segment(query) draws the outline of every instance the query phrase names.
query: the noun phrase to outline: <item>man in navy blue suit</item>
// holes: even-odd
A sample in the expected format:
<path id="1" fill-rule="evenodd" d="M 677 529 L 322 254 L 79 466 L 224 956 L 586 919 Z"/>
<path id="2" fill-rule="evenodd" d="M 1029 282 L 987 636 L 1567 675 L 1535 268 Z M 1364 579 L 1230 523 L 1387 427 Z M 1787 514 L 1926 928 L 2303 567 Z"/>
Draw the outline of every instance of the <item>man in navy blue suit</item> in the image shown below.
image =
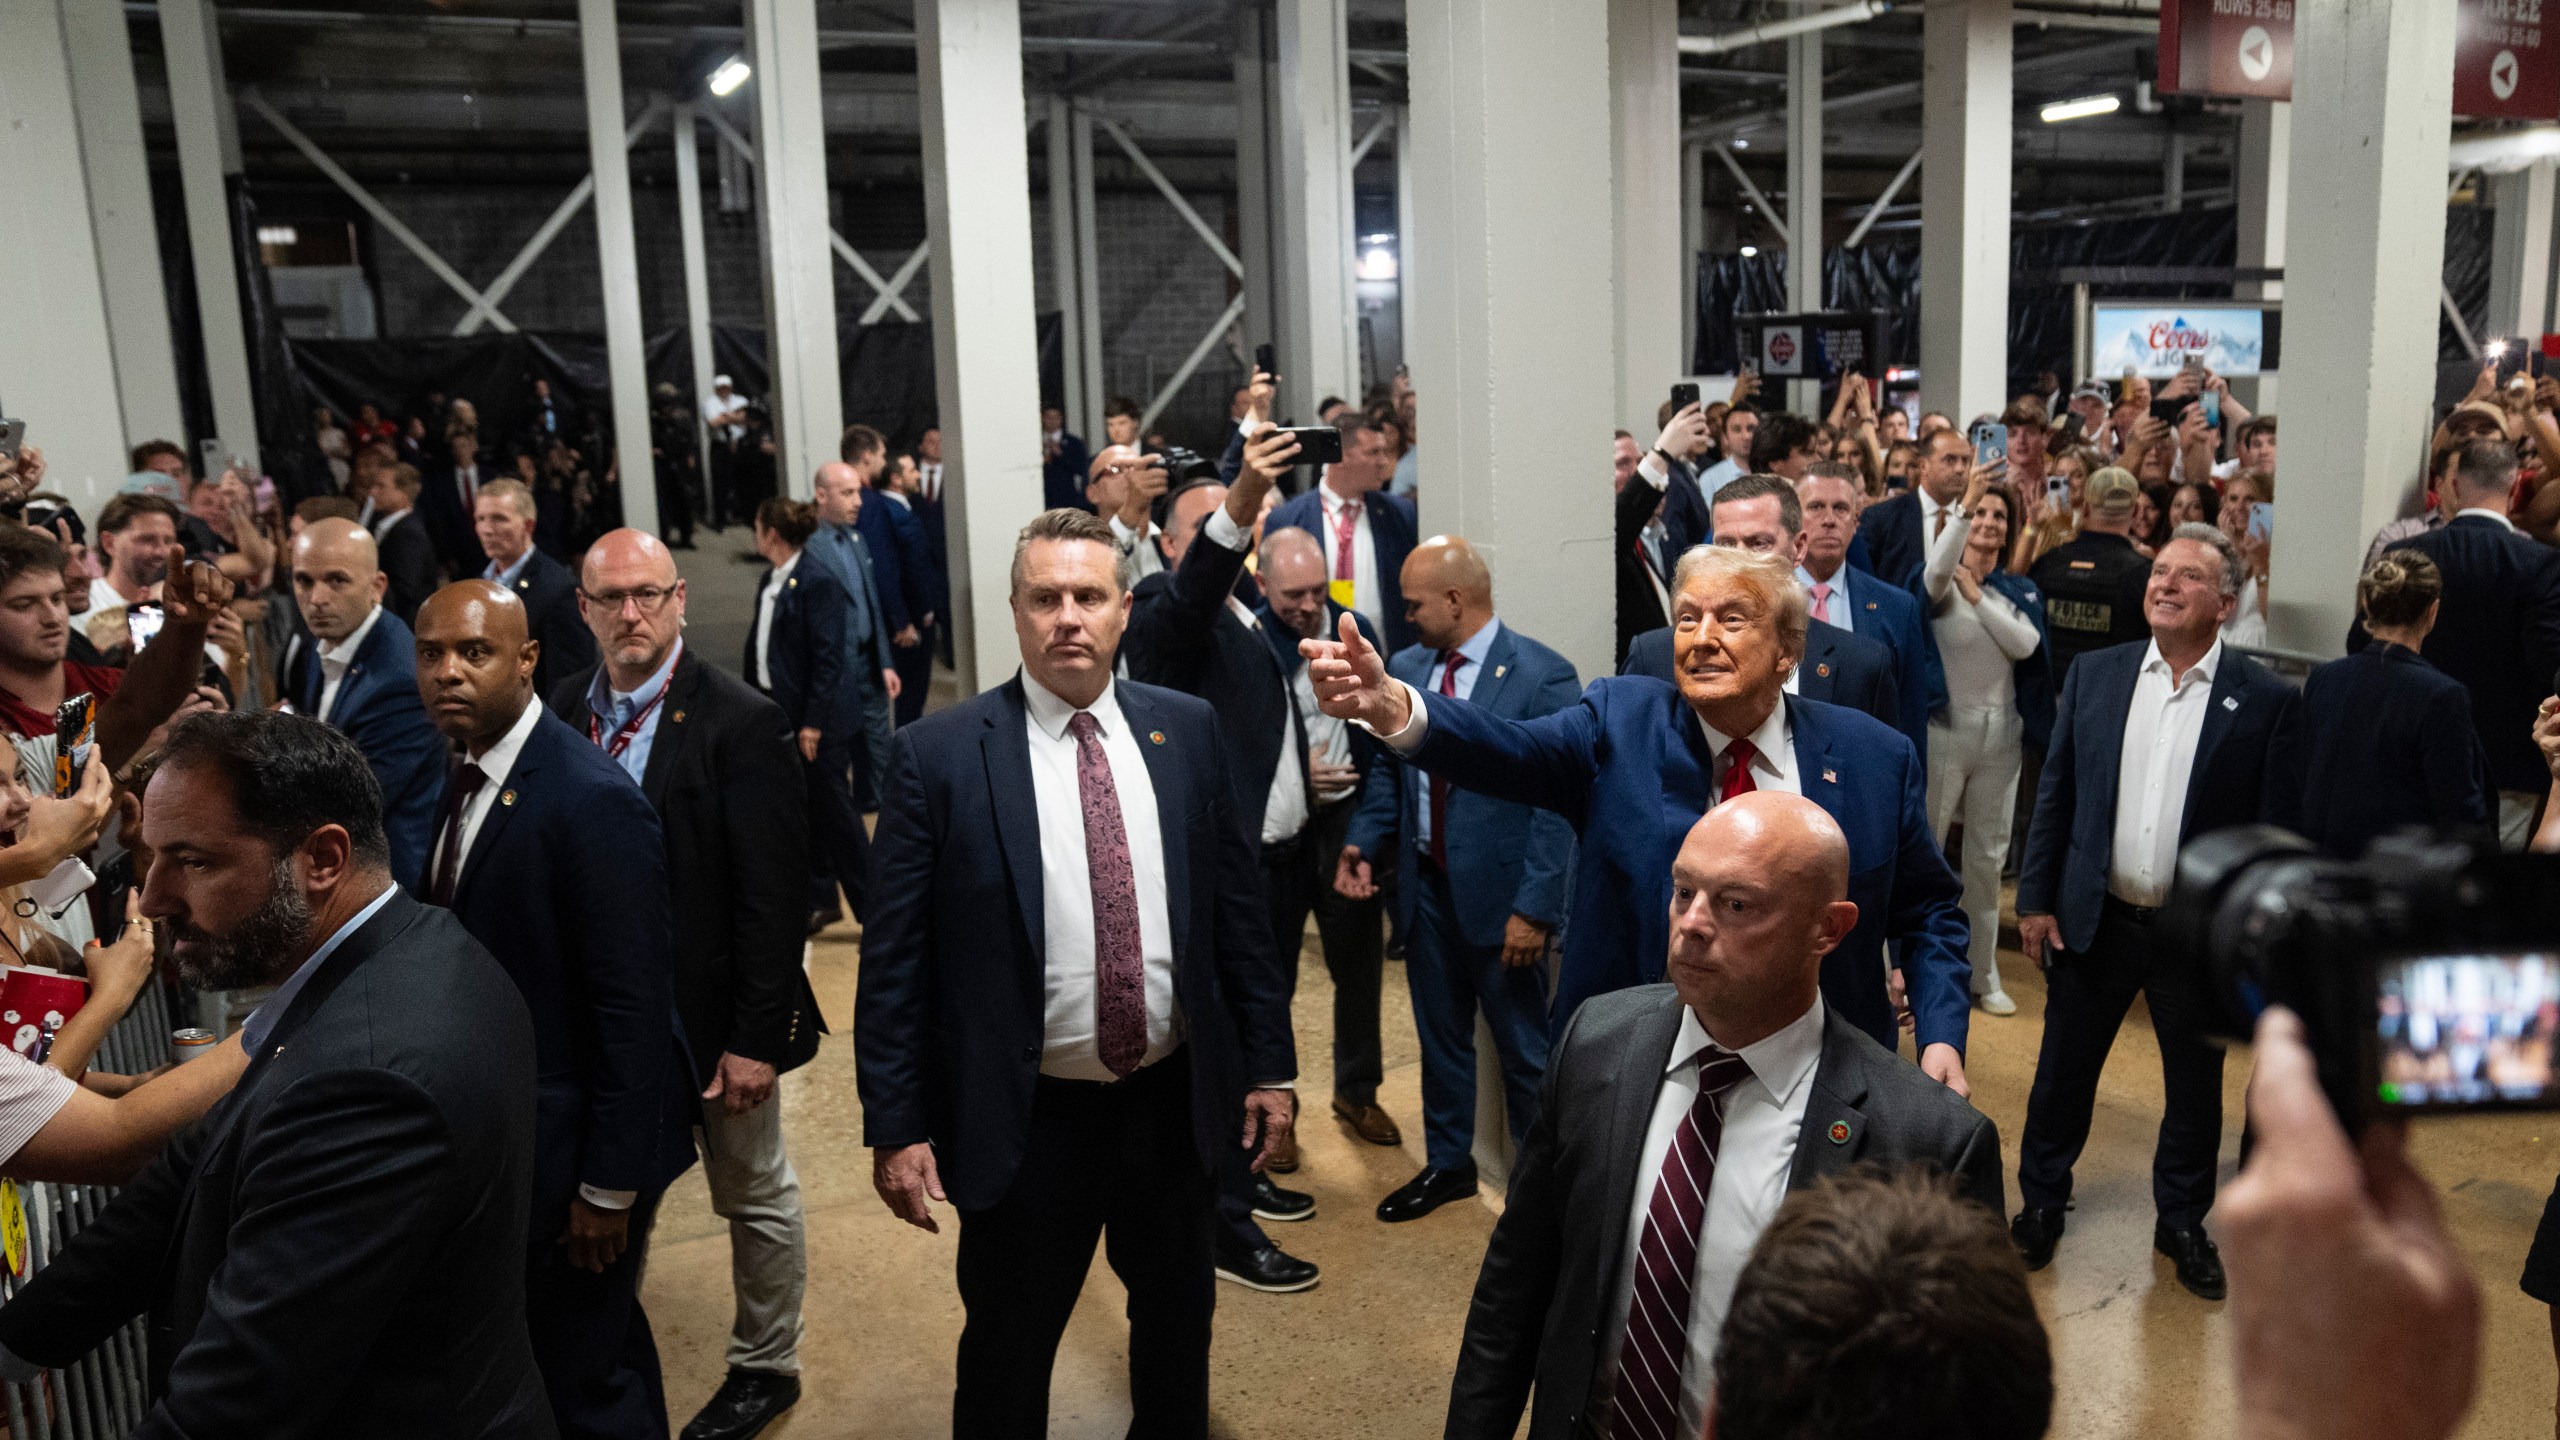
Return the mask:
<path id="1" fill-rule="evenodd" d="M 884 791 L 855 1022 L 865 1144 L 873 1148 L 875 1189 L 900 1219 L 938 1233 L 932 1202 L 947 1199 L 960 1214 L 956 1275 L 967 1318 L 958 1349 L 953 1433 L 1004 1440 L 1045 1436 L 1053 1356 L 1100 1241 L 1128 1292 L 1131 1434 L 1198 1437 L 1207 1434 L 1216 1170 L 1230 1147 L 1267 1149 L 1289 1126 L 1296 1061 L 1286 1002 L 1275 976 L 1254 840 L 1242 823 L 1216 715 L 1207 701 L 1112 676 L 1129 601 L 1109 524 L 1088 511 L 1050 510 L 1022 530 L 1013 559 L 1011 607 L 1024 664 L 1017 677 L 899 733 Z"/>
<path id="2" fill-rule="evenodd" d="M 672 920 L 661 826 L 645 795 L 619 764 L 537 703 L 531 684 L 539 653 L 515 594 L 482 579 L 449 584 L 420 607 L 416 645 L 419 686 L 439 729 L 459 747 L 445 789 L 427 883 L 428 899 L 450 909 L 518 984 L 533 1018 L 537 1070 L 535 1166 L 526 1283 L 528 1325 L 561 1436 L 662 1440 L 668 1431 L 656 1353 L 636 1291 L 652 1216 L 662 1190 L 692 1162 L 689 1130 L 702 1081 L 692 1075 L 675 1013 Z"/>
<path id="3" fill-rule="evenodd" d="M 840 890 L 858 923 L 866 915 L 870 842 L 849 784 L 854 746 L 862 725 L 859 691 L 848 681 L 844 632 L 848 610 L 836 572 L 810 559 L 808 548 L 816 527 L 812 506 L 774 495 L 760 502 L 752 521 L 757 549 L 771 567 L 759 581 L 742 672 L 750 684 L 777 702 L 791 723 L 802 766 L 810 833 L 806 865 L 813 884 L 805 924 L 812 935 L 842 915 L 835 898 Z"/>
<path id="4" fill-rule="evenodd" d="M 2232 543 L 2212 526 L 2183 524 L 2156 557 L 2145 599 L 2152 640 L 2088 652 L 2070 669 L 2041 777 L 2016 897 L 2022 948 L 2047 974 L 2045 1028 L 2020 1145 L 2021 1210 L 2011 1229 L 2030 1269 L 2047 1264 L 2063 1230 L 2073 1167 L 2087 1139 L 2102 1065 L 2136 993 L 2145 995 L 2163 1061 L 2165 1103 L 2154 1162 L 2155 1248 L 2172 1259 L 2182 1285 L 2205 1299 L 2223 1298 L 2223 1267 L 2202 1222 L 2213 1201 L 2220 1141 L 2223 1055 L 2198 1029 L 2206 999 L 2181 968 L 2153 961 L 2152 917 L 2171 889 L 2179 846 L 2194 835 L 2291 814 L 2279 776 L 2297 773 L 2298 694 L 2270 672 L 2222 645 L 2220 631 L 2236 604 L 2243 568 Z"/>
<path id="5" fill-rule="evenodd" d="M 357 744 L 382 792 L 392 878 L 415 894 L 422 887 L 449 750 L 418 697 L 412 632 L 382 604 L 388 586 L 371 535 L 350 520 L 326 519 L 310 523 L 293 542 L 290 564 L 296 603 L 316 642 L 300 647 L 285 689 L 297 712 L 322 720 Z"/>
<path id="6" fill-rule="evenodd" d="M 1041 412 L 1044 503 L 1049 508 L 1090 508 L 1084 498 L 1086 479 L 1091 457 L 1086 440 L 1066 430 L 1064 412 L 1056 406 L 1044 406 Z"/>
<path id="7" fill-rule="evenodd" d="M 1326 466 L 1321 481 L 1307 492 L 1277 506 L 1266 520 L 1266 529 L 1297 528 L 1314 535 L 1325 548 L 1332 599 L 1363 616 L 1385 636 L 1391 652 L 1415 643 L 1418 635 L 1404 615 L 1398 578 L 1419 534 L 1413 501 L 1385 492 L 1396 462 L 1385 436 L 1356 411 L 1345 411 L 1339 419 L 1344 460 Z"/>
<path id="8" fill-rule="evenodd" d="M 814 503 L 819 524 L 807 547 L 810 557 L 833 571 L 846 601 L 846 678 L 862 721 L 854 758 L 858 793 L 867 793 L 886 764 L 888 742 L 894 726 L 892 705 L 903 688 L 896 671 L 892 646 L 902 627 L 902 609 L 891 604 L 896 585 L 881 556 L 858 528 L 868 490 L 861 466 L 839 461 L 820 465 L 814 480 Z M 820 898 L 820 909 L 833 909 L 832 900 Z"/>
<path id="9" fill-rule="evenodd" d="M 1562 925 L 1574 850 L 1573 830 L 1563 817 L 1467 790 L 1411 769 L 1380 748 L 1370 767 L 1367 793 L 1338 854 L 1334 885 L 1347 896 L 1374 896 L 1374 867 L 1392 857 L 1401 881 L 1397 898 L 1407 939 L 1407 977 L 1423 1059 L 1426 1159 L 1424 1170 L 1377 1206 L 1382 1221 L 1406 1222 L 1475 1192 L 1476 1016 L 1481 1013 L 1496 1042 L 1511 1138 L 1519 1144 L 1533 1119 L 1548 1054 L 1547 967 L 1551 939 Z M 1437 535 L 1414 549 L 1402 572 L 1406 606 L 1422 641 L 1395 654 L 1387 671 L 1405 684 L 1466 702 L 1488 715 L 1523 721 L 1570 708 L 1581 687 L 1571 662 L 1497 618 L 1490 569 L 1464 538 Z"/>
<path id="10" fill-rule="evenodd" d="M 525 607 L 532 638 L 542 647 L 535 679 L 537 694 L 548 694 L 558 679 L 598 663 L 597 645 L 581 614 L 577 599 L 577 581 L 566 566 L 534 546 L 538 507 L 534 494 L 518 479 L 496 479 L 481 485 L 475 500 L 474 524 L 478 543 L 489 559 L 482 577 L 513 591 Z"/>
<path id="11" fill-rule="evenodd" d="M 1912 590 L 1924 566 L 1929 542 L 1943 526 L 1955 522 L 1955 509 L 1967 486 L 1975 458 L 1972 442 L 1952 428 L 1935 431 L 1921 445 L 1921 462 L 1916 484 L 1909 490 L 1868 507 L 1858 519 L 1858 535 L 1869 558 L 1871 573 L 1889 584 Z"/>
<path id="12" fill-rule="evenodd" d="M 912 454 L 892 456 L 872 496 L 894 527 L 908 609 L 917 639 L 904 645 L 893 636 L 892 654 L 901 684 L 893 709 L 897 725 L 909 724 L 922 716 L 929 691 L 937 633 L 948 610 L 947 574 L 941 548 L 941 514 L 937 504 L 929 516 L 923 499 L 921 468 Z"/>
<path id="13" fill-rule="evenodd" d="M 1929 715 L 1946 704 L 1945 683 L 1932 629 L 1916 592 L 1886 583 L 1848 563 L 1856 535 L 1859 483 L 1853 468 L 1833 462 L 1814 462 L 1795 485 L 1803 516 L 1803 540 L 1796 576 L 1808 591 L 1813 618 L 1886 644 L 1894 656 L 1900 715 L 1890 722 L 1910 740 L 1926 762 Z"/>
<path id="14" fill-rule="evenodd" d="M 1659 980 L 1668 943 L 1670 859 L 1696 819 L 1720 799 L 1765 788 L 1805 795 L 1831 813 L 1850 842 L 1858 926 L 1822 966 L 1825 1000 L 1883 1045 L 1896 1042 L 1896 1015 L 1886 985 L 1885 941 L 1895 940 L 1924 1072 L 1967 1095 L 1962 1058 L 1970 1013 L 1968 935 L 1958 884 L 1939 851 L 1926 815 L 1924 767 L 1906 739 L 1866 715 L 1784 694 L 1784 681 L 1802 654 L 1807 602 L 1786 558 L 1715 545 L 1690 550 L 1675 573 L 1675 687 L 1637 676 L 1595 680 L 1576 706 L 1530 722 L 1505 719 L 1390 677 L 1373 649 L 1355 640 L 1307 642 L 1319 695 L 1328 712 L 1364 723 L 1414 765 L 1470 790 L 1562 813 L 1581 836 L 1569 925 L 1550 1014 L 1558 1031 L 1586 997 Z"/>

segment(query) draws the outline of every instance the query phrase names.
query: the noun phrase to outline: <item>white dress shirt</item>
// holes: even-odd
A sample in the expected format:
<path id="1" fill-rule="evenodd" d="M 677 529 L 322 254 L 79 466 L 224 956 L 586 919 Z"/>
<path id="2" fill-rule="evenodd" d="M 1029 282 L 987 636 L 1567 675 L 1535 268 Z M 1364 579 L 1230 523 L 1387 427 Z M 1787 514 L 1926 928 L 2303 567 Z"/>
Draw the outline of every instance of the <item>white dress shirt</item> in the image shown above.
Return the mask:
<path id="1" fill-rule="evenodd" d="M 1034 806 L 1039 819 L 1045 939 L 1043 1075 L 1106 1082 L 1116 1078 L 1099 1056 L 1094 905 L 1078 767 L 1078 744 L 1068 727 L 1076 710 L 1026 672 L 1022 673 Z M 1142 1064 L 1155 1064 L 1180 1044 L 1183 1033 L 1175 992 L 1164 843 L 1152 781 L 1139 743 L 1118 703 L 1115 684 L 1108 683 L 1087 711 L 1095 718 L 1122 817 L 1137 900 L 1147 1008 L 1147 1047 Z"/>
<path id="2" fill-rule="evenodd" d="M 316 718 L 326 722 L 333 711 L 336 697 L 356 655 L 384 612 L 378 603 L 370 609 L 365 618 L 343 641 L 333 643 L 324 641 L 317 646 L 317 656 L 322 669 L 323 681 Z"/>
<path id="3" fill-rule="evenodd" d="M 1738 1052 L 1752 1074 L 1729 1091 L 1694 1266 L 1680 1398 L 1680 1435 L 1702 1434 L 1720 1330 L 1740 1271 L 1787 1194 L 1789 1179 L 1821 1051 L 1825 1007 L 1818 993 L 1810 1009 L 1788 1025 Z M 1699 1069 L 1692 1059 L 1712 1038 L 1687 1007 L 1657 1093 L 1636 1174 L 1631 1215 L 1606 1326 L 1601 1373 L 1615 1380 L 1646 1220 L 1671 1142 L 1698 1098 Z"/>
<path id="4" fill-rule="evenodd" d="M 1294 682 L 1283 687 L 1286 707 L 1280 755 L 1266 799 L 1260 839 L 1265 846 L 1295 838 L 1304 828 L 1313 810 L 1307 772 L 1297 763 L 1301 715 L 1310 714 L 1312 690 L 1307 678 L 1308 667 L 1302 663 Z M 1259 617 L 1231 593 L 1226 600 L 1230 612 L 1251 632 L 1262 628 Z"/>
<path id="5" fill-rule="evenodd" d="M 1127 525 L 1115 514 L 1107 518 L 1120 554 L 1129 559 L 1128 582 L 1133 587 L 1137 582 L 1166 569 L 1161 551 L 1156 543 L 1164 532 L 1150 519 L 1143 534 Z M 1212 515 L 1223 515 L 1223 506 Z"/>
<path id="6" fill-rule="evenodd" d="M 2117 899 L 2136 906 L 2157 906 L 2165 900 L 2171 885 L 2191 773 L 2224 644 L 2218 637 L 2207 653 L 2172 686 L 2169 667 L 2155 641 L 2148 644 L 2126 719 L 2120 757 L 2108 889 Z"/>
<path id="7" fill-rule="evenodd" d="M 1347 598 L 1336 589 L 1331 596 L 1338 603 L 1361 614 L 1383 633 L 1386 625 L 1385 597 L 1381 594 L 1370 509 L 1381 498 L 1375 493 L 1362 497 L 1353 530 L 1352 593 Z M 1320 541 L 1325 549 L 1327 578 L 1339 575 L 1338 532 L 1341 512 L 1347 501 L 1335 492 L 1328 479 L 1317 486 L 1321 512 Z"/>
<path id="8" fill-rule="evenodd" d="M 779 599 L 795 570 L 802 552 L 795 551 L 790 559 L 775 567 L 759 594 L 754 629 L 755 683 L 761 689 L 769 692 L 772 687 L 769 653 L 770 638 Z"/>
<path id="9" fill-rule="evenodd" d="M 1940 534 L 1939 515 L 1944 514 L 1946 527 L 1951 528 L 1961 521 L 1963 514 L 1955 501 L 1939 502 L 1923 487 L 1915 485 L 1914 490 L 1920 506 L 1922 526 L 1920 536 L 1924 557 L 1929 546 Z"/>
<path id="10" fill-rule="evenodd" d="M 938 503 L 941 497 L 943 462 L 919 462 L 918 464 L 922 494 L 926 500 Z"/>

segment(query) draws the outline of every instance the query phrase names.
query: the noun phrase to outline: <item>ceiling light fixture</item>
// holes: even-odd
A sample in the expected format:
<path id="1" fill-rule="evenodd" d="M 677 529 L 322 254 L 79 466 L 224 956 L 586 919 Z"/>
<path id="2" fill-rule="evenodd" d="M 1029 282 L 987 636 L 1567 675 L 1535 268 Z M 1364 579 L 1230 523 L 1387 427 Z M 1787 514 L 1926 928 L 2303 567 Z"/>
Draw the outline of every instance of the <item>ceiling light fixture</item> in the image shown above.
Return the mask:
<path id="1" fill-rule="evenodd" d="M 734 56 L 723 62 L 708 79 L 708 89 L 713 96 L 724 98 L 736 91 L 751 75 L 751 68 L 742 58 Z"/>
<path id="2" fill-rule="evenodd" d="M 2050 124 L 2114 113 L 2121 108 L 2121 99 L 2114 93 L 2077 99 L 2050 103 L 2043 106 L 2039 113 L 2044 123 Z"/>

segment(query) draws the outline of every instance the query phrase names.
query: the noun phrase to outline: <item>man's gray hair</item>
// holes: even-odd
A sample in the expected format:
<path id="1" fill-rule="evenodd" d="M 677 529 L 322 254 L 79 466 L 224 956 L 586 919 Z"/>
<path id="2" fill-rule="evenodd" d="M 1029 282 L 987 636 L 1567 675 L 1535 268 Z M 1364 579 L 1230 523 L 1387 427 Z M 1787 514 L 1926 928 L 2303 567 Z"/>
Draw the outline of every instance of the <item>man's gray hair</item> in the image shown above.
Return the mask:
<path id="1" fill-rule="evenodd" d="M 2231 539 L 2215 526 L 2197 522 L 2189 522 L 2176 526 L 2168 541 L 2191 541 L 2207 546 L 2215 552 L 2221 560 L 2223 569 L 2220 591 L 2225 596 L 2238 595 L 2245 577 L 2244 561 Z"/>
<path id="2" fill-rule="evenodd" d="M 1676 564 L 1671 588 L 1675 600 L 1695 580 L 1711 578 L 1734 580 L 1759 597 L 1776 625 L 1785 649 L 1801 657 L 1809 624 L 1809 596 L 1795 577 L 1793 560 L 1775 552 L 1761 553 L 1730 546 L 1698 545 L 1687 550 Z"/>
<path id="3" fill-rule="evenodd" d="M 1131 587 L 1132 556 L 1120 549 L 1116 533 L 1107 519 L 1088 511 L 1068 507 L 1045 511 L 1026 524 L 1018 534 L 1010 569 L 1010 589 L 1017 594 L 1023 578 L 1029 546 L 1036 541 L 1087 541 L 1100 544 L 1113 553 L 1115 585 L 1124 593 Z"/>

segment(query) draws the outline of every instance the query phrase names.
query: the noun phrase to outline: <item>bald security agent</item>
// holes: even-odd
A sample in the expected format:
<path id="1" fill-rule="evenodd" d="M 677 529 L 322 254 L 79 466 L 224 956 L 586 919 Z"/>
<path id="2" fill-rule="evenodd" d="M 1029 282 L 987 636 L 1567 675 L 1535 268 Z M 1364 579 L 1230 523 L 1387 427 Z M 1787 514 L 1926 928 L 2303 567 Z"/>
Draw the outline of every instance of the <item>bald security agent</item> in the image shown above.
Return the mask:
<path id="1" fill-rule="evenodd" d="M 581 608 L 604 662 L 564 678 L 549 696 L 552 712 L 637 780 L 664 829 L 673 920 L 676 1004 L 702 1088 L 697 1120 L 713 1212 L 729 1223 L 734 1314 L 723 1384 L 683 1433 L 685 1440 L 744 1440 L 796 1401 L 806 1259 L 801 1191 L 784 1143 L 778 1078 L 815 1057 L 825 1025 L 802 963 L 808 819 L 795 729 L 780 707 L 725 670 L 704 662 L 684 640 L 687 588 L 668 546 L 646 532 L 621 528 L 598 538 L 582 558 Z"/>
<path id="2" fill-rule="evenodd" d="M 537 549 L 534 543 L 538 509 L 535 495 L 518 479 L 495 479 L 480 485 L 474 503 L 474 528 L 478 544 L 488 558 L 482 577 L 515 593 L 525 608 L 532 637 L 542 648 L 535 676 L 536 694 L 549 695 L 561 677 L 596 665 L 597 643 L 581 616 L 576 577 L 559 561 Z"/>
<path id="3" fill-rule="evenodd" d="M 958 1209 L 957 1281 L 966 1315 L 957 1362 L 953 1434 L 976 1440 L 1033 1440 L 1046 1434 L 1053 1357 L 1101 1241 L 1127 1292 L 1132 1435 L 1200 1440 L 1207 1434 L 1217 1172 L 1228 1148 L 1267 1150 L 1289 1127 L 1296 1058 L 1286 1001 L 1276 982 L 1253 838 L 1242 824 L 1215 714 L 1204 700 L 1112 676 L 1129 601 L 1109 524 L 1087 511 L 1055 509 L 1033 519 L 1016 541 L 1011 606 L 1024 666 L 1016 677 L 899 733 L 885 786 L 857 1000 L 856 1057 L 875 1187 L 899 1219 L 937 1232 L 936 1200 Z"/>
<path id="4" fill-rule="evenodd" d="M 427 882 L 430 899 L 452 910 L 516 982 L 533 1017 L 537 1067 L 535 1171 L 526 1255 L 527 1324 L 562 1437 L 663 1440 L 668 1431 L 655 1351 L 635 1289 L 657 1197 L 689 1164 L 698 1089 L 677 1028 L 668 873 L 661 827 L 645 796 L 620 765 L 537 703 L 531 684 L 539 653 L 515 594 L 482 579 L 449 584 L 420 607 L 416 647 L 420 687 L 436 725 L 456 745 Z"/>
<path id="5" fill-rule="evenodd" d="M 1924 768 L 1906 738 L 1867 716 L 1783 693 L 1803 646 L 1807 600 L 1786 559 L 1727 547 L 1697 547 L 1681 558 L 1674 582 L 1676 688 L 1642 677 L 1605 677 L 1586 687 L 1579 705 L 1533 721 L 1513 721 L 1390 678 L 1373 651 L 1355 641 L 1307 642 L 1319 695 L 1329 712 L 1363 722 L 1410 762 L 1461 787 L 1564 814 L 1580 835 L 1571 912 L 1550 1013 L 1557 1032 L 1586 998 L 1658 979 L 1667 926 L 1670 858 L 1697 817 L 1722 801 L 1764 789 L 1806 795 L 1831 814 L 1849 839 L 1858 926 L 1825 964 L 1825 1000 L 1884 1046 L 1896 1041 L 1895 1007 L 1887 995 L 1885 941 L 1894 940 L 1914 1019 L 1922 1069 L 1964 1095 L 1963 1050 L 1970 1016 L 1968 930 L 1956 882 L 1927 823 Z"/>
<path id="6" fill-rule="evenodd" d="M 276 987 L 241 1032 L 252 1059 L 232 1092 L 162 1152 L 0 1310 L 0 1347 L 23 1362 L 64 1367 L 144 1316 L 150 1407 L 130 1434 L 148 1440 L 213 1437 L 553 1440 L 555 1430 L 528 1339 L 524 1305 L 524 1216 L 535 1168 L 536 1039 L 517 988 L 451 913 L 415 902 L 393 880 L 371 772 L 349 739 L 306 717 L 237 712 L 197 715 L 175 729 L 143 797 L 141 834 L 154 854 L 140 909 L 170 929 L 180 974 L 205 988 Z"/>
<path id="7" fill-rule="evenodd" d="M 376 544 L 364 528 L 341 518 L 307 524 L 291 544 L 290 563 L 294 597 L 315 642 L 297 648 L 284 684 L 296 712 L 320 720 L 351 739 L 366 759 L 381 792 L 393 879 L 415 895 L 422 887 L 433 838 L 449 747 L 427 714 L 418 692 L 413 633 L 385 604 L 389 580 L 376 562 Z"/>
<path id="8" fill-rule="evenodd" d="M 1851 893 L 1851 843 L 1832 816 L 1805 798 L 1764 791 L 1736 796 L 1690 826 L 1667 875 L 1668 982 L 1617 991 L 1586 1003 L 1569 1022 L 1550 1062 L 1538 1117 L 1520 1154 L 1471 1302 L 1445 1432 L 1453 1440 L 1511 1437 L 1535 1387 L 1530 1440 L 1562 1440 L 1606 1429 L 1619 1440 L 1704 1434 L 1720 1330 L 1745 1262 L 1787 1195 L 1857 1166 L 1943 1171 L 1969 1199 L 1997 1214 L 2004 1200 L 1998 1138 L 1992 1121 L 1891 1053 L 1826 1003 L 1825 966 L 1861 920 Z"/>

